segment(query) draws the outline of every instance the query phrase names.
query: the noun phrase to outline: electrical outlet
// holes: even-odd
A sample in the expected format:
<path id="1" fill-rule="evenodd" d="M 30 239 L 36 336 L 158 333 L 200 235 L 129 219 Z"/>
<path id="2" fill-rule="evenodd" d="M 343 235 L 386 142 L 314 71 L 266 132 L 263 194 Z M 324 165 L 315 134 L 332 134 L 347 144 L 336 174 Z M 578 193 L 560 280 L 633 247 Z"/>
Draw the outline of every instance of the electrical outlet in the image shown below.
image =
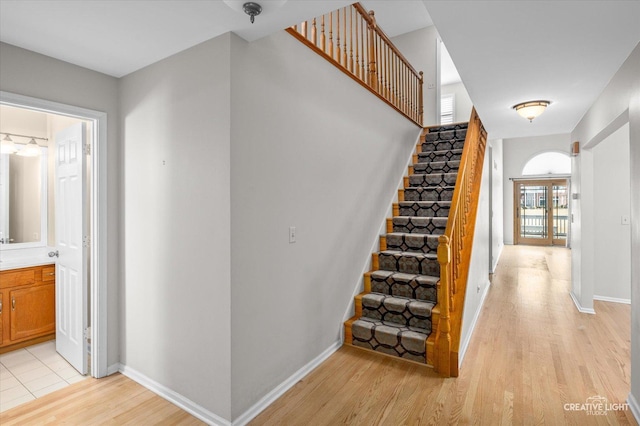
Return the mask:
<path id="1" fill-rule="evenodd" d="M 428 83 L 428 89 L 434 89 L 436 85 L 434 84 L 436 83 Z"/>
<path id="2" fill-rule="evenodd" d="M 289 243 L 295 243 L 296 241 L 296 227 L 292 226 L 293 227 L 289 227 Z"/>

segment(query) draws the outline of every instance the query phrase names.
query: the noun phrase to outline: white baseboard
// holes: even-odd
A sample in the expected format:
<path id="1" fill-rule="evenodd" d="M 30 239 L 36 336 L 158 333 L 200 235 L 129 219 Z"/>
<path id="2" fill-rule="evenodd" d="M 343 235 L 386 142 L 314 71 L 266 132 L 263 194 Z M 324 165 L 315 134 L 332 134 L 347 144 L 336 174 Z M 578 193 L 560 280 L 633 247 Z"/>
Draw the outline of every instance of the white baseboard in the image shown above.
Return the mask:
<path id="1" fill-rule="evenodd" d="M 163 398 L 176 405 L 187 412 L 210 425 L 221 426 L 231 426 L 231 422 L 200 406 L 182 395 L 159 383 L 139 372 L 125 365 L 121 365 L 119 371 L 126 376 Z"/>
<path id="2" fill-rule="evenodd" d="M 276 387 L 240 416 L 235 421 L 231 422 L 209 411 L 183 396 L 137 371 L 125 365 L 117 364 L 118 371 L 156 394 L 181 408 L 194 416 L 210 425 L 223 426 L 244 426 L 259 414 L 276 400 L 339 349 L 342 345 L 342 341 L 336 341 L 328 348 Z M 111 372 L 115 365 L 108 368 Z"/>
<path id="3" fill-rule="evenodd" d="M 579 312 L 584 313 L 591 314 L 595 314 L 595 310 L 591 308 L 586 308 L 582 307 L 580 303 L 572 291 L 569 293 L 575 305 Z"/>
<path id="4" fill-rule="evenodd" d="M 246 411 L 233 422 L 233 426 L 244 426 L 270 405 L 287 391 L 339 349 L 342 345 L 342 341 L 337 341 L 319 355 L 297 371 L 291 376 L 276 387 Z"/>
<path id="5" fill-rule="evenodd" d="M 594 295 L 593 298 L 595 300 L 617 303 L 627 304 L 631 304 L 631 299 L 616 298 L 605 296 Z"/>
<path id="6" fill-rule="evenodd" d="M 493 265 L 492 266 L 492 270 L 490 271 L 492 274 L 496 272 L 495 271 L 499 262 L 499 260 L 503 251 L 505 245 L 504 242 L 501 246 L 500 244 L 499 250 L 497 256 L 495 256 L 495 261 Z"/>
<path id="7" fill-rule="evenodd" d="M 637 400 L 632 393 L 629 393 L 628 397 L 627 402 L 629 406 L 630 410 L 635 418 L 636 422 L 640 423 L 640 405 Z"/>
<path id="8" fill-rule="evenodd" d="M 118 363 L 116 363 L 109 366 L 108 365 L 107 372 L 107 376 L 114 374 L 122 370 L 122 364 Z"/>
<path id="9" fill-rule="evenodd" d="M 488 291 L 490 287 L 490 283 L 488 280 L 485 288 L 481 297 L 481 300 L 472 320 L 469 330 L 469 334 L 465 338 L 460 347 L 458 358 L 458 365 L 460 369 L 462 362 L 467 350 L 476 325 L 484 304 Z"/>

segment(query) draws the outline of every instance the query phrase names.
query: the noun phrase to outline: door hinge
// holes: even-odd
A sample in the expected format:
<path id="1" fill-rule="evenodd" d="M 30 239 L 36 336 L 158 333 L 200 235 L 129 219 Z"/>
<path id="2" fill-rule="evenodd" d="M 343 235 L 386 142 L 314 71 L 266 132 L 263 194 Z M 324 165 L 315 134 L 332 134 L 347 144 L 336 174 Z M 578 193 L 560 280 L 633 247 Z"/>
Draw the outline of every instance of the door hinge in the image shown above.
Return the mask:
<path id="1" fill-rule="evenodd" d="M 90 248 L 90 242 L 91 244 L 90 237 L 91 236 L 83 236 L 83 247 L 86 248 Z"/>
<path id="2" fill-rule="evenodd" d="M 91 336 L 91 327 L 88 327 L 83 330 L 83 335 L 85 340 L 90 340 Z"/>
<path id="3" fill-rule="evenodd" d="M 86 155 L 91 155 L 91 145 L 89 143 L 85 143 L 83 147 L 83 154 Z"/>

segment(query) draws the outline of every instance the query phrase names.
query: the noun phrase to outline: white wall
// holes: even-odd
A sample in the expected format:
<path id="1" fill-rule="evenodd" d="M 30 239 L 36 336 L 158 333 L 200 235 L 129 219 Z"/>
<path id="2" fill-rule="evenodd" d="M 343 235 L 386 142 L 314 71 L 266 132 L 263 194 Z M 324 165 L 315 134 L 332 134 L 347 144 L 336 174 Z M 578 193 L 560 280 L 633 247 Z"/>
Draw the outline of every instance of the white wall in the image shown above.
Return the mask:
<path id="1" fill-rule="evenodd" d="M 234 420 L 269 392 L 328 348 L 339 343 L 345 313 L 371 254 L 371 249 L 420 132 L 419 128 L 285 32 L 281 32 L 249 44 L 232 35 L 231 182 L 232 242 L 232 413 Z M 297 243 L 289 244 L 288 238 L 289 226 L 297 227 Z"/>
<path id="2" fill-rule="evenodd" d="M 423 91 L 424 111 L 424 126 L 439 124 L 439 88 L 440 84 L 439 67 L 439 36 L 434 26 L 429 27 L 417 30 L 398 36 L 392 38 L 391 40 L 417 71 L 424 71 Z M 468 121 L 468 117 L 460 121 Z"/>
<path id="3" fill-rule="evenodd" d="M 178 393 L 218 416 L 230 420 L 230 206 L 230 35 L 226 34 L 191 48 L 122 78 L 120 86 L 123 148 L 124 189 L 123 222 L 124 238 L 123 289 L 121 301 L 121 362 L 129 368 Z"/>
<path id="4" fill-rule="evenodd" d="M 473 106 L 472 102 L 462 82 L 444 85 L 441 86 L 441 96 L 452 94 L 455 95 L 454 100 L 455 111 L 454 122 L 465 122 L 469 120 Z"/>
<path id="5" fill-rule="evenodd" d="M 490 173 L 490 184 L 492 185 L 490 211 L 491 225 L 491 247 L 492 245 L 490 264 L 489 262 L 490 273 L 494 272 L 504 245 L 504 207 L 503 176 L 504 172 L 503 155 L 503 140 L 500 139 L 488 140 L 488 149 L 490 149 L 491 156 L 486 173 Z"/>
<path id="6" fill-rule="evenodd" d="M 491 188 L 489 168 L 490 164 L 489 155 L 485 155 L 484 159 L 480 192 L 473 244 L 473 248 L 469 268 L 462 321 L 462 327 L 460 341 L 459 364 L 462 368 L 463 359 L 478 317 L 480 313 L 485 296 L 490 284 L 489 279 L 490 248 L 492 243 L 489 233 L 490 214 L 489 193 Z"/>
<path id="7" fill-rule="evenodd" d="M 593 149 L 594 167 L 594 207 L 596 222 L 594 237 L 594 254 L 596 265 L 594 279 L 594 298 L 630 300 L 631 264 L 631 230 L 629 224 L 622 224 L 622 216 L 630 217 L 630 204 L 631 200 L 630 185 L 629 140 L 629 127 L 628 122 Z"/>
<path id="8" fill-rule="evenodd" d="M 107 302 L 108 306 L 107 331 L 107 365 L 116 364 L 119 360 L 118 292 L 119 284 L 119 264 L 121 249 L 119 242 L 120 192 L 120 154 L 118 132 L 118 82 L 115 78 L 0 42 L 0 90 L 8 92 L 104 112 L 108 114 L 107 133 L 107 225 L 108 229 L 107 244 Z"/>
<path id="9" fill-rule="evenodd" d="M 541 153 L 551 151 L 569 154 L 570 143 L 571 139 L 569 134 L 560 134 L 558 135 L 553 135 L 534 137 L 512 138 L 503 140 L 503 155 L 504 173 L 503 178 L 504 210 L 504 240 L 505 244 L 513 244 L 514 240 L 514 231 L 513 227 L 514 223 L 513 209 L 514 205 L 513 192 L 513 182 L 509 179 L 523 177 L 522 170 L 526 163 L 532 158 Z"/>
<path id="10" fill-rule="evenodd" d="M 629 397 L 636 419 L 640 420 L 640 263 L 637 259 L 640 259 L 640 44 L 638 44 L 604 90 L 572 132 L 571 140 L 580 142 L 586 149 L 575 160 L 580 163 L 577 175 L 573 173 L 574 180 L 586 184 L 581 187 L 581 194 L 593 193 L 593 187 L 588 187 L 593 180 L 593 158 L 588 148 L 595 146 L 628 122 L 629 126 L 631 199 L 631 369 L 631 391 Z M 572 291 L 580 303 L 592 303 L 588 296 L 593 294 L 593 282 L 586 281 L 588 277 L 593 275 L 594 262 L 585 253 L 594 252 L 594 242 L 585 238 L 593 234 L 593 224 L 576 222 L 571 226 L 574 237 L 581 234 L 582 240 L 573 238 L 572 263 Z M 582 215 L 594 215 L 595 207 L 583 198 L 577 207 Z"/>

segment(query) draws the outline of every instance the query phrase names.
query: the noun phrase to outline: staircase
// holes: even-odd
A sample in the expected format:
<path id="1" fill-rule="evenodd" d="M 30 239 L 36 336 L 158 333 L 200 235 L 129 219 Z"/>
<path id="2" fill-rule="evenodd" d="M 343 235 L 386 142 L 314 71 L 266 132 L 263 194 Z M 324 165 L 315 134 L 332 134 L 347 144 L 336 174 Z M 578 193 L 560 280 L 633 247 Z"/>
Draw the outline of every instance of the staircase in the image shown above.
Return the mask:
<path id="1" fill-rule="evenodd" d="M 387 220 L 387 234 L 380 237 L 380 252 L 373 255 L 372 270 L 364 275 L 364 292 L 355 297 L 355 316 L 345 322 L 345 344 L 351 345 L 410 360 L 433 365 L 435 337 L 440 314 L 438 305 L 438 285 L 440 278 L 440 266 L 437 255 L 438 239 L 445 231 L 468 126 L 467 122 L 452 125 L 432 127 L 424 130 L 413 158 L 413 165 L 409 167 L 409 174 L 404 179 L 404 189 L 400 190 L 398 196 L 399 202 L 393 206 L 393 218 Z"/>

